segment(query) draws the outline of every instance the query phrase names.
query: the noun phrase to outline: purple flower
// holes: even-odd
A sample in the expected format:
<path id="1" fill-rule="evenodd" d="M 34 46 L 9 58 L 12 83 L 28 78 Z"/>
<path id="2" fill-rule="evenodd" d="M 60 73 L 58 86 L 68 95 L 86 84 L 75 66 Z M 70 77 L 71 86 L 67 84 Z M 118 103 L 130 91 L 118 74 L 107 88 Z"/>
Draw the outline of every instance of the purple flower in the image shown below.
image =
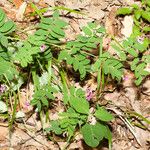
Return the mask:
<path id="1" fill-rule="evenodd" d="M 31 104 L 27 101 L 26 100 L 24 104 L 26 109 L 28 109 L 30 105 Z"/>
<path id="2" fill-rule="evenodd" d="M 129 79 L 128 76 L 124 76 L 123 79 L 123 80 L 127 81 Z"/>
<path id="3" fill-rule="evenodd" d="M 93 97 L 93 91 L 91 89 L 87 88 L 86 93 L 86 98 L 89 102 Z"/>
<path id="4" fill-rule="evenodd" d="M 138 43 L 143 44 L 144 38 L 145 37 L 140 36 L 138 37 L 137 38 L 137 42 L 140 42 Z"/>
<path id="5" fill-rule="evenodd" d="M 7 89 L 6 85 L 2 84 L 0 86 L 0 94 L 4 93 Z"/>
<path id="6" fill-rule="evenodd" d="M 30 106 L 30 103 L 27 101 L 26 100 L 25 104 L 27 107 Z"/>
<path id="7" fill-rule="evenodd" d="M 45 46 L 44 44 L 40 46 L 41 53 L 42 52 L 44 52 L 46 48 L 46 44 Z"/>

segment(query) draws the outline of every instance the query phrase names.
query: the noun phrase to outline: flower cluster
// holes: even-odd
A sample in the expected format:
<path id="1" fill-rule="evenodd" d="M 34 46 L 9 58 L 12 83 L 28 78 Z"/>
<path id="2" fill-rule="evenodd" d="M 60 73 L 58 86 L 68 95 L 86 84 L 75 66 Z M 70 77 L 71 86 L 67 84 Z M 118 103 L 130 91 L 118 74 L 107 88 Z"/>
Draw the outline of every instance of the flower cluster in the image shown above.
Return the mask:
<path id="1" fill-rule="evenodd" d="M 7 89 L 6 85 L 2 84 L 0 86 L 0 95 L 6 91 Z"/>

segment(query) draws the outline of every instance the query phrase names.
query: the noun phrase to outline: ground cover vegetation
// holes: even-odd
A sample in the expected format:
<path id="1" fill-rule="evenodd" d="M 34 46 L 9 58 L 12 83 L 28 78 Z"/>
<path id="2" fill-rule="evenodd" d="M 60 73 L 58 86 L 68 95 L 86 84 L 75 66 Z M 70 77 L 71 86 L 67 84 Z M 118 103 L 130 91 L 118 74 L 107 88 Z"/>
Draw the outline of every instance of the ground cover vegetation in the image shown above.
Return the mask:
<path id="1" fill-rule="evenodd" d="M 135 5 L 118 9 L 117 13 L 118 17 L 122 17 L 124 15 L 132 14 L 134 18 L 134 24 L 133 31 L 130 37 L 120 42 L 115 39 L 112 35 L 110 46 L 115 50 L 115 56 L 103 49 L 103 42 L 105 37 L 110 36 L 106 32 L 104 27 L 94 22 L 89 22 L 86 26 L 82 27 L 81 33 L 77 36 L 75 40 L 65 41 L 65 31 L 68 27 L 68 23 L 62 19 L 59 10 L 64 8 L 55 9 L 52 16 L 49 18 L 42 16 L 43 12 L 37 9 L 33 6 L 36 10 L 34 15 L 40 16 L 40 21 L 35 27 L 35 33 L 22 40 L 17 34 L 17 28 L 14 22 L 8 19 L 6 15 L 2 9 L 0 9 L 0 113 L 9 123 L 10 136 L 12 131 L 13 126 L 18 118 L 22 118 L 23 113 L 17 113 L 17 107 L 19 104 L 19 93 L 22 87 L 26 87 L 29 80 L 34 84 L 34 93 L 30 104 L 39 115 L 42 123 L 42 115 L 46 116 L 46 119 L 49 123 L 49 127 L 43 128 L 43 132 L 47 134 L 51 140 L 54 140 L 52 134 L 64 136 L 67 142 L 66 148 L 78 133 L 82 134 L 84 142 L 91 147 L 97 147 L 103 139 L 107 139 L 109 149 L 111 149 L 112 141 L 112 135 L 110 127 L 110 122 L 116 117 L 103 106 L 96 103 L 98 102 L 93 103 L 89 100 L 93 97 L 90 95 L 86 96 L 86 92 L 82 88 L 78 88 L 73 85 L 69 78 L 71 76 L 79 82 L 83 82 L 90 76 L 96 74 L 97 89 L 96 90 L 96 101 L 99 100 L 106 84 L 107 79 L 117 81 L 117 83 L 121 83 L 124 76 L 124 69 L 128 68 L 135 74 L 135 85 L 139 86 L 146 77 L 150 75 L 150 71 L 147 69 L 150 62 L 150 56 L 147 52 L 149 48 L 150 40 L 148 36 L 150 29 L 149 25 L 150 19 L 150 5 L 149 1 L 142 0 L 142 6 Z M 48 110 L 55 106 L 56 100 L 56 95 L 60 93 L 64 96 L 60 100 L 64 106 L 64 111 L 60 113 L 58 119 L 52 121 L 49 117 L 49 112 Z M 90 52 L 94 49 L 98 49 L 98 57 Z M 149 120 L 141 116 L 148 124 Z M 71 75 L 67 73 L 71 71 Z"/>

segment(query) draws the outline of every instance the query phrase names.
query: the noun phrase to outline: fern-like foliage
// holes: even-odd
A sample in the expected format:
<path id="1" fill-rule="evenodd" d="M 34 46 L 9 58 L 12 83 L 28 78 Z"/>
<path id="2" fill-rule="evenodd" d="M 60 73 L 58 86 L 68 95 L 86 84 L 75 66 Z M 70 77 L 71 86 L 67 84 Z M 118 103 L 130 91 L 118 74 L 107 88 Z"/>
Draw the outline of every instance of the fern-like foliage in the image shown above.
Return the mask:
<path id="1" fill-rule="evenodd" d="M 0 58 L 0 82 L 4 77 L 5 75 L 5 80 L 7 78 L 9 80 L 13 80 L 16 74 L 16 76 L 19 74 L 14 65 L 10 62 L 5 60 L 1 57 Z"/>
<path id="2" fill-rule="evenodd" d="M 45 57 L 51 58 L 52 54 L 51 53 L 51 48 L 52 46 L 55 47 L 55 44 L 59 44 L 61 43 L 61 39 L 65 37 L 65 32 L 64 34 L 63 28 L 68 24 L 59 18 L 59 14 L 56 10 L 54 13 L 52 18 L 42 18 L 40 23 L 39 23 L 37 31 L 32 35 L 29 36 L 27 40 L 23 43 L 23 45 L 16 53 L 14 60 L 16 60 L 20 63 L 22 67 L 27 67 L 28 65 L 29 64 L 34 63 L 34 55 L 36 58 L 43 59 L 40 57 Z M 45 47 L 42 51 L 42 46 Z M 57 45 L 56 46 L 57 48 Z"/>
<path id="3" fill-rule="evenodd" d="M 43 18 L 42 17 L 41 22 L 38 26 L 38 30 L 36 31 L 34 37 L 35 35 L 36 43 L 41 44 L 43 43 L 43 40 L 47 45 L 56 44 L 60 43 L 61 39 L 63 39 L 65 36 L 65 32 L 63 30 L 67 25 L 67 23 L 59 18 L 59 14 L 58 11 L 55 11 L 52 18 Z"/>
<path id="4" fill-rule="evenodd" d="M 97 46 L 100 42 L 102 38 L 105 31 L 103 27 L 99 27 L 94 23 L 89 23 L 88 26 L 82 28 L 83 33 L 82 34 L 77 36 L 76 40 L 74 41 L 67 42 L 65 49 L 61 51 L 59 56 L 59 60 L 66 60 L 66 61 L 68 65 L 72 65 L 75 71 L 79 71 L 81 80 L 82 78 L 83 80 L 87 72 L 90 72 L 91 68 L 90 67 L 90 60 L 88 59 L 87 58 L 88 53 L 90 53 L 90 51 L 97 48 Z"/>
<path id="5" fill-rule="evenodd" d="M 43 73 L 42 78 L 42 79 L 46 81 L 47 82 L 43 82 L 42 80 L 43 83 L 41 84 L 41 77 L 40 77 L 35 73 L 37 72 L 32 72 L 33 79 L 34 83 L 34 88 L 35 92 L 33 96 L 33 100 L 32 98 L 31 103 L 32 105 L 37 107 L 39 112 L 41 111 L 43 107 L 44 107 L 48 108 L 49 104 L 49 100 L 54 100 L 54 98 L 55 98 L 53 94 L 56 93 L 57 93 L 57 91 L 52 85 L 48 84 L 49 80 L 50 79 L 46 76 L 45 78 Z"/>
<path id="6" fill-rule="evenodd" d="M 23 67 L 27 67 L 28 64 L 32 63 L 33 59 L 33 55 L 38 53 L 40 52 L 40 48 L 37 46 L 33 46 L 28 42 L 24 42 L 24 45 L 21 47 L 19 49 L 16 53 L 14 57 L 13 56 L 14 61 L 20 62 L 21 66 Z"/>
<path id="7" fill-rule="evenodd" d="M 39 112 L 41 111 L 42 107 L 47 107 L 48 109 L 49 104 L 49 100 L 54 100 L 55 96 L 54 98 L 53 93 L 56 93 L 57 92 L 56 89 L 50 86 L 45 86 L 41 87 L 35 91 L 33 98 L 31 102 L 32 105 L 37 107 Z"/>
<path id="8" fill-rule="evenodd" d="M 0 11 L 0 80 L 2 80 L 5 75 L 5 79 L 7 78 L 9 80 L 13 80 L 14 76 L 18 74 L 18 72 L 15 68 L 15 67 L 10 61 L 9 55 L 7 49 L 9 43 L 8 39 L 8 35 L 14 31 L 16 27 L 14 23 L 12 21 L 8 20 L 7 19 L 5 14 L 1 8 Z"/>
<path id="9" fill-rule="evenodd" d="M 120 81 L 123 74 L 123 68 L 122 70 L 123 65 L 120 61 L 114 58 L 107 52 L 106 52 L 102 54 L 92 67 L 92 69 L 94 72 L 100 70 L 98 69 L 102 69 L 103 71 L 106 75 L 110 74 L 114 80 L 115 78 Z"/>
<path id="10" fill-rule="evenodd" d="M 150 55 L 146 55 L 146 56 L 143 55 L 146 50 L 148 49 L 149 45 L 149 40 L 146 38 L 142 40 L 144 41 L 140 41 L 136 38 L 131 37 L 123 41 L 121 45 L 112 44 L 111 46 L 112 46 L 117 53 L 118 56 L 120 60 L 125 61 L 126 61 L 128 57 L 132 58 L 132 61 L 130 63 L 131 70 L 134 71 L 136 79 L 135 81 L 136 85 L 140 85 L 144 77 L 145 77 L 150 74 L 150 72 L 146 71 L 146 67 L 150 62 Z M 140 55 L 142 56 L 141 60 L 139 56 Z"/>
<path id="11" fill-rule="evenodd" d="M 9 46 L 8 45 L 8 40 L 6 35 L 7 35 L 13 32 L 16 28 L 15 23 L 14 25 L 13 21 L 7 20 L 6 22 L 6 15 L 2 9 L 0 9 L 0 48 L 5 47 Z"/>

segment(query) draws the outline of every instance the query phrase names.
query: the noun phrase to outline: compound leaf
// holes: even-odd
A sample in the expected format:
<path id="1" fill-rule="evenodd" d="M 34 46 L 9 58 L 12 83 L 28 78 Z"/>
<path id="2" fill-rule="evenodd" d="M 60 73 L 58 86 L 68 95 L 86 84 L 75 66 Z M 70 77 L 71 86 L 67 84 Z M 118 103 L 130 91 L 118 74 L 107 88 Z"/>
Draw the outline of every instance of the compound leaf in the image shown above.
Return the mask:
<path id="1" fill-rule="evenodd" d="M 89 104 L 87 100 L 82 98 L 73 97 L 69 99 L 71 100 L 69 101 L 72 107 L 78 112 L 84 114 L 88 114 L 89 112 Z"/>
<path id="2" fill-rule="evenodd" d="M 98 107 L 98 108 L 95 113 L 95 116 L 102 121 L 111 121 L 113 118 L 113 116 L 106 110 L 102 107 Z"/>

